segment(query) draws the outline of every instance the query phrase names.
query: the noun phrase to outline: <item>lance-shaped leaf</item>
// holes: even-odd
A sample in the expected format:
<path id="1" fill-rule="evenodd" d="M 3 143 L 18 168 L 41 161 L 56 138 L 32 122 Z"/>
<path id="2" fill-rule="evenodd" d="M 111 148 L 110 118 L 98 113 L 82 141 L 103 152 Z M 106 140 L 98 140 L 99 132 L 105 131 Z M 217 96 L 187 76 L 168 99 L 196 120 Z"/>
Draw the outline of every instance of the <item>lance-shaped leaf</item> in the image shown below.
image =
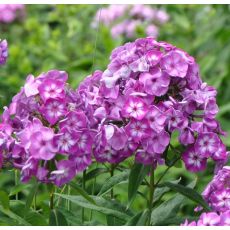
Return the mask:
<path id="1" fill-rule="evenodd" d="M 150 169 L 150 166 L 146 166 L 142 164 L 135 163 L 132 169 L 131 170 L 129 177 L 128 192 L 128 206 L 129 208 L 135 198 L 139 187 L 145 177 L 148 173 Z"/>

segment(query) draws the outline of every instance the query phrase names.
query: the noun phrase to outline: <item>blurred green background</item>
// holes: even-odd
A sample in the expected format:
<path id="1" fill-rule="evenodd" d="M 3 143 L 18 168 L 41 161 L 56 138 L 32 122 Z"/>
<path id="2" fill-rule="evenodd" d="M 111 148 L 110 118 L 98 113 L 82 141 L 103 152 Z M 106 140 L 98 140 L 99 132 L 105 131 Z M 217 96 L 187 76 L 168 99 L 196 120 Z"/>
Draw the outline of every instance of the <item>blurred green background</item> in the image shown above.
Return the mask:
<path id="1" fill-rule="evenodd" d="M 0 110 L 11 101 L 12 96 L 16 94 L 23 85 L 27 75 L 31 73 L 36 76 L 40 73 L 52 69 L 58 69 L 67 71 L 69 75 L 69 81 L 72 86 L 76 88 L 80 81 L 97 69 L 104 70 L 109 61 L 110 52 L 117 46 L 123 44 L 126 40 L 125 38 L 115 39 L 111 37 L 109 29 L 100 25 L 98 30 L 91 28 L 90 25 L 97 10 L 103 6 L 99 5 L 26 5 L 26 16 L 24 20 L 4 25 L 0 23 L 0 38 L 8 40 L 9 48 L 9 58 L 6 65 L 0 68 Z M 158 40 L 163 40 L 173 44 L 183 49 L 196 58 L 196 60 L 200 66 L 202 80 L 214 86 L 218 89 L 218 104 L 220 108 L 220 112 L 218 116 L 224 130 L 230 132 L 230 34 L 230 5 L 152 5 L 152 7 L 164 9 L 170 15 L 170 20 L 160 28 Z M 195 174 L 186 172 L 183 167 L 173 168 L 165 180 L 177 179 L 182 176 L 182 182 L 186 184 L 197 176 L 199 180 L 197 190 L 201 192 L 212 176 L 213 168 L 212 162 L 204 173 Z M 1 172 L 0 177 L 0 186 L 8 192 L 12 191 L 12 185 L 14 182 L 14 172 L 9 170 L 8 172 Z M 45 188 L 41 186 L 37 198 L 38 206 L 46 211 L 48 194 Z M 116 186 L 117 199 L 123 202 L 127 201 L 127 184 Z M 193 202 L 181 211 L 186 215 L 192 213 L 195 206 Z M 107 174 L 101 176 L 94 190 L 97 191 L 109 175 Z M 133 209 L 140 210 L 143 206 L 143 200 L 139 199 L 135 201 L 133 205 Z M 24 199 L 33 185 L 28 186 L 19 194 L 21 199 Z M 105 223 L 104 217 L 99 214 L 95 214 L 98 222 Z M 92 192 L 92 179 L 87 185 L 88 193 Z M 224 139 L 225 143 L 230 147 L 230 137 Z M 75 215 L 77 216 L 80 212 L 76 206 Z M 157 176 L 162 172 L 164 168 L 160 167 Z"/>

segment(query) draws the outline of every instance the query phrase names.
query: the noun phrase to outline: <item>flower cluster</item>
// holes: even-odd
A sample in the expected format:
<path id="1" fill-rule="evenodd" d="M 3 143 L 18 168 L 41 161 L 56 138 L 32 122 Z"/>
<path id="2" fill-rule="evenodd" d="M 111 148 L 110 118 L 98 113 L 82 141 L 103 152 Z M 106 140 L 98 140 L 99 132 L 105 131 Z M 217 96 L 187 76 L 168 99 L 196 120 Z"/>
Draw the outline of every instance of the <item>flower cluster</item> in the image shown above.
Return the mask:
<path id="1" fill-rule="evenodd" d="M 93 133 L 90 129 L 90 125 L 84 111 L 81 110 L 76 91 L 72 90 L 66 82 L 68 77 L 67 73 L 63 71 L 53 70 L 43 73 L 36 78 L 31 75 L 29 75 L 24 86 L 18 94 L 13 99 L 8 109 L 6 106 L 1 119 L 0 128 L 0 148 L 1 162 L 4 167 L 4 162 L 12 162 L 13 166 L 21 170 L 21 181 L 27 182 L 33 175 L 40 181 L 47 183 L 55 183 L 58 187 L 69 181 L 79 172 L 83 171 L 87 166 L 91 164 L 91 148 L 93 141 Z"/>
<path id="2" fill-rule="evenodd" d="M 6 62 L 8 55 L 8 45 L 6 40 L 1 40 L 0 38 L 0 65 L 4 65 Z"/>
<path id="3" fill-rule="evenodd" d="M 229 203 L 230 205 L 229 176 L 229 167 L 221 169 L 228 159 L 228 153 L 219 136 L 225 134 L 221 129 L 219 123 L 215 118 L 218 111 L 216 103 L 216 90 L 205 83 L 200 78 L 198 66 L 193 58 L 183 51 L 165 42 L 158 42 L 151 38 L 145 39 L 139 39 L 132 43 L 128 43 L 121 47 L 117 48 L 112 52 L 109 65 L 104 72 L 96 71 L 93 75 L 86 78 L 80 85 L 77 92 L 91 122 L 97 130 L 93 152 L 97 161 L 116 164 L 134 154 L 137 162 L 154 165 L 158 163 L 163 163 L 165 155 L 170 144 L 171 137 L 174 132 L 178 132 L 178 140 L 185 149 L 182 155 L 183 160 L 187 169 L 193 172 L 205 169 L 208 158 L 212 158 L 217 164 L 216 170 L 218 174 L 205 191 L 203 195 L 214 211 L 207 213 L 203 213 L 198 221 L 189 223 L 185 221 L 184 225 L 230 225 L 230 220 Z"/>
<path id="4" fill-rule="evenodd" d="M 207 159 L 211 158 L 220 164 L 227 160 L 227 151 L 218 135 L 224 134 L 215 118 L 218 111 L 216 100 L 216 90 L 201 81 L 198 66 L 193 58 L 183 51 L 168 43 L 156 41 L 151 37 L 140 39 L 117 48 L 112 52 L 109 65 L 104 72 L 96 71 L 92 76 L 88 77 L 80 84 L 78 92 L 88 114 L 90 120 L 97 125 L 98 132 L 95 138 L 94 156 L 100 162 L 118 163 L 134 153 L 139 163 L 148 164 L 164 163 L 165 155 L 169 146 L 172 133 L 177 131 L 179 141 L 185 150 L 182 157 L 187 169 L 193 172 L 205 169 Z"/>
<path id="5" fill-rule="evenodd" d="M 219 169 L 217 173 L 212 180 L 207 186 L 203 193 L 202 192 L 203 197 L 211 208 L 213 212 L 206 213 L 202 213 L 197 222 L 193 221 L 189 223 L 187 220 L 181 225 L 190 226 L 230 226 L 230 166 L 225 166 L 221 169 Z M 198 211 L 203 210 L 201 209 L 203 208 L 199 207 L 194 210 Z"/>
<path id="6" fill-rule="evenodd" d="M 25 13 L 25 8 L 24 4 L 0 4 L 0 23 L 12 23 L 14 20 L 19 19 L 23 17 Z"/>
<path id="7" fill-rule="evenodd" d="M 190 224 L 186 219 L 185 223 L 182 224 L 182 226 L 230 226 L 230 211 L 227 211 L 219 214 L 215 212 L 203 213 L 201 215 L 198 221 L 197 222 L 195 221 L 190 222 Z"/>
<path id="8" fill-rule="evenodd" d="M 111 28 L 111 35 L 115 38 L 119 37 L 122 35 L 128 38 L 132 38 L 136 35 L 138 28 L 145 28 L 145 32 L 147 36 L 151 36 L 156 37 L 158 36 L 158 26 L 159 26 L 167 22 L 169 18 L 168 14 L 163 10 L 155 9 L 149 6 L 145 5 L 111 5 L 106 8 L 102 8 L 97 12 L 93 22 L 91 26 L 95 27 L 101 22 L 106 26 Z"/>
<path id="9" fill-rule="evenodd" d="M 208 185 L 202 194 L 204 198 L 212 209 L 213 210 L 217 212 L 221 212 L 230 211 L 230 166 L 224 166 L 221 170 L 220 169 L 216 175 L 215 175 L 213 179 Z"/>

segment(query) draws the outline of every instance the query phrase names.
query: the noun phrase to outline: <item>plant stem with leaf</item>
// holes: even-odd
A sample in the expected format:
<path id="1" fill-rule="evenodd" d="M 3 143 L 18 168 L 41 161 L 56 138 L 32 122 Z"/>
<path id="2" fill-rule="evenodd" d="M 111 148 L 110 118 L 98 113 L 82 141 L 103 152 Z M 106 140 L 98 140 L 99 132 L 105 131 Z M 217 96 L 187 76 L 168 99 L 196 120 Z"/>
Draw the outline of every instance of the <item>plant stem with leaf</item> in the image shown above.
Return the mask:
<path id="1" fill-rule="evenodd" d="M 15 170 L 15 186 L 19 185 L 18 184 L 18 172 L 19 171 Z M 18 200 L 18 191 L 15 195 L 15 199 Z"/>
<path id="2" fill-rule="evenodd" d="M 110 176 L 113 177 L 114 173 L 114 168 L 115 168 L 113 164 L 111 164 Z M 112 187 L 111 192 L 111 199 L 114 199 L 114 191 Z"/>
<path id="3" fill-rule="evenodd" d="M 85 190 L 85 182 L 86 170 L 83 171 L 82 185 L 83 190 Z M 84 208 L 82 208 L 82 223 L 84 223 L 84 216 L 85 212 L 84 214 Z"/>
<path id="4" fill-rule="evenodd" d="M 151 224 L 151 215 L 153 202 L 154 196 L 155 187 L 154 180 L 154 169 L 155 168 L 151 167 L 150 174 L 150 179 L 149 194 L 148 208 L 149 210 L 148 225 L 149 227 Z"/>

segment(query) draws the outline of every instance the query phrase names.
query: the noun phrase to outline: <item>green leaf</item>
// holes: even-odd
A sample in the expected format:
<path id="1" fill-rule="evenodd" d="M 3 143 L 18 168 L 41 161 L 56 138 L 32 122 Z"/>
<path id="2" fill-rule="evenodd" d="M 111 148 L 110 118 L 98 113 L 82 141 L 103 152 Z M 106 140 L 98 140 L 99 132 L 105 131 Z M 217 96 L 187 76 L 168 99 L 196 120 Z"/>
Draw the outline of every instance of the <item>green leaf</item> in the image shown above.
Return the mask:
<path id="1" fill-rule="evenodd" d="M 147 208 L 146 210 L 139 212 L 127 221 L 125 225 L 128 226 L 143 226 L 145 225 L 148 218 L 148 215 L 149 211 Z"/>
<path id="2" fill-rule="evenodd" d="M 23 218 L 33 226 L 47 226 L 48 224 L 46 219 L 45 216 L 44 216 L 39 213 L 34 211 L 31 211 Z"/>
<path id="3" fill-rule="evenodd" d="M 210 207 L 208 205 L 204 200 L 201 195 L 194 190 L 188 187 L 186 187 L 180 184 L 176 184 L 168 182 L 163 183 L 168 187 L 174 191 L 178 192 L 183 195 L 187 197 L 198 204 L 202 206 L 206 211 L 210 211 Z"/>
<path id="4" fill-rule="evenodd" d="M 102 173 L 107 173 L 108 171 L 108 169 L 104 168 L 98 168 L 94 169 L 89 172 L 85 175 L 85 181 L 87 181 L 96 177 L 99 175 L 104 174 Z"/>
<path id="5" fill-rule="evenodd" d="M 99 193 L 98 194 L 98 195 L 102 195 L 109 191 L 116 185 L 124 181 L 128 181 L 127 180 L 129 176 L 129 171 L 125 171 L 123 172 L 118 174 L 113 176 L 114 177 L 111 177 L 107 180 L 106 180 L 101 189 Z"/>
<path id="6" fill-rule="evenodd" d="M 31 224 L 19 216 L 10 210 L 8 209 L 3 208 L 0 204 L 0 212 L 1 212 L 9 217 L 13 220 L 17 221 L 19 225 L 30 226 Z"/>
<path id="7" fill-rule="evenodd" d="M 123 220 L 127 221 L 130 217 L 132 215 L 130 212 L 126 211 L 124 206 L 123 206 L 119 203 L 113 201 L 107 200 L 101 197 L 91 196 L 96 204 L 89 203 L 88 201 L 83 198 L 79 196 L 71 196 L 60 194 L 56 194 L 56 195 L 68 200 L 84 208 L 87 208 L 96 211 L 100 212 L 106 215 L 111 215 Z"/>
<path id="8" fill-rule="evenodd" d="M 157 185 L 160 186 L 156 188 L 154 194 L 154 201 L 153 201 L 154 203 L 161 199 L 165 193 L 166 193 L 171 190 L 170 189 L 170 188 L 166 186 L 163 185 L 165 184 L 161 184 Z M 181 178 L 177 179 L 179 180 L 171 181 L 171 183 L 178 184 L 181 180 Z"/>
<path id="9" fill-rule="evenodd" d="M 170 218 L 174 217 L 177 213 L 179 210 L 181 205 L 182 205 L 185 198 L 183 195 L 177 194 L 176 196 L 166 201 L 154 209 L 151 214 L 151 224 L 154 225 L 164 225 L 164 222 Z M 187 186 L 193 188 L 194 188 L 196 183 L 196 180 L 194 181 Z"/>
<path id="10" fill-rule="evenodd" d="M 138 188 L 147 174 L 148 174 L 150 167 L 142 164 L 135 163 L 132 169 L 131 170 L 129 177 L 128 192 L 128 206 L 129 208 L 135 198 L 138 190 Z"/>
<path id="11" fill-rule="evenodd" d="M 28 184 L 19 184 L 15 186 L 10 190 L 10 192 L 9 196 L 11 196 L 15 195 L 20 192 L 27 189 L 27 188 L 31 186 Z"/>
<path id="12" fill-rule="evenodd" d="M 151 224 L 154 225 L 160 225 L 164 224 L 164 221 L 173 216 L 177 213 L 184 199 L 185 198 L 181 195 L 178 195 L 166 201 L 152 211 L 151 216 Z"/>
<path id="13" fill-rule="evenodd" d="M 75 183 L 74 182 L 70 182 L 69 185 L 74 189 L 83 197 L 90 202 L 90 203 L 95 204 L 95 201 L 89 196 L 85 190 Z"/>
<path id="14" fill-rule="evenodd" d="M 117 218 L 113 216 L 109 215 L 106 216 L 107 224 L 109 226 L 123 226 L 125 223 L 125 221 Z"/>
<path id="15" fill-rule="evenodd" d="M 9 208 L 9 199 L 8 194 L 4 191 L 1 190 L 0 193 L 0 202 L 2 205 L 4 209 L 8 210 Z"/>
<path id="16" fill-rule="evenodd" d="M 27 212 L 30 208 L 32 204 L 34 197 L 36 194 L 38 188 L 38 184 L 36 180 L 33 184 L 33 186 L 32 186 L 28 196 L 27 197 L 25 207 L 25 212 Z"/>
<path id="17" fill-rule="evenodd" d="M 146 209 L 146 211 L 145 209 L 138 221 L 136 225 L 137 226 L 145 226 L 149 216 L 149 210 Z"/>
<path id="18" fill-rule="evenodd" d="M 139 219 L 142 215 L 143 212 L 141 212 L 143 211 L 139 212 L 128 220 L 125 225 L 128 226 L 136 226 Z"/>
<path id="19" fill-rule="evenodd" d="M 51 210 L 49 222 L 50 227 L 51 226 L 68 226 L 68 225 L 67 221 L 65 217 L 59 210 L 55 209 L 54 209 L 52 210 Z"/>

